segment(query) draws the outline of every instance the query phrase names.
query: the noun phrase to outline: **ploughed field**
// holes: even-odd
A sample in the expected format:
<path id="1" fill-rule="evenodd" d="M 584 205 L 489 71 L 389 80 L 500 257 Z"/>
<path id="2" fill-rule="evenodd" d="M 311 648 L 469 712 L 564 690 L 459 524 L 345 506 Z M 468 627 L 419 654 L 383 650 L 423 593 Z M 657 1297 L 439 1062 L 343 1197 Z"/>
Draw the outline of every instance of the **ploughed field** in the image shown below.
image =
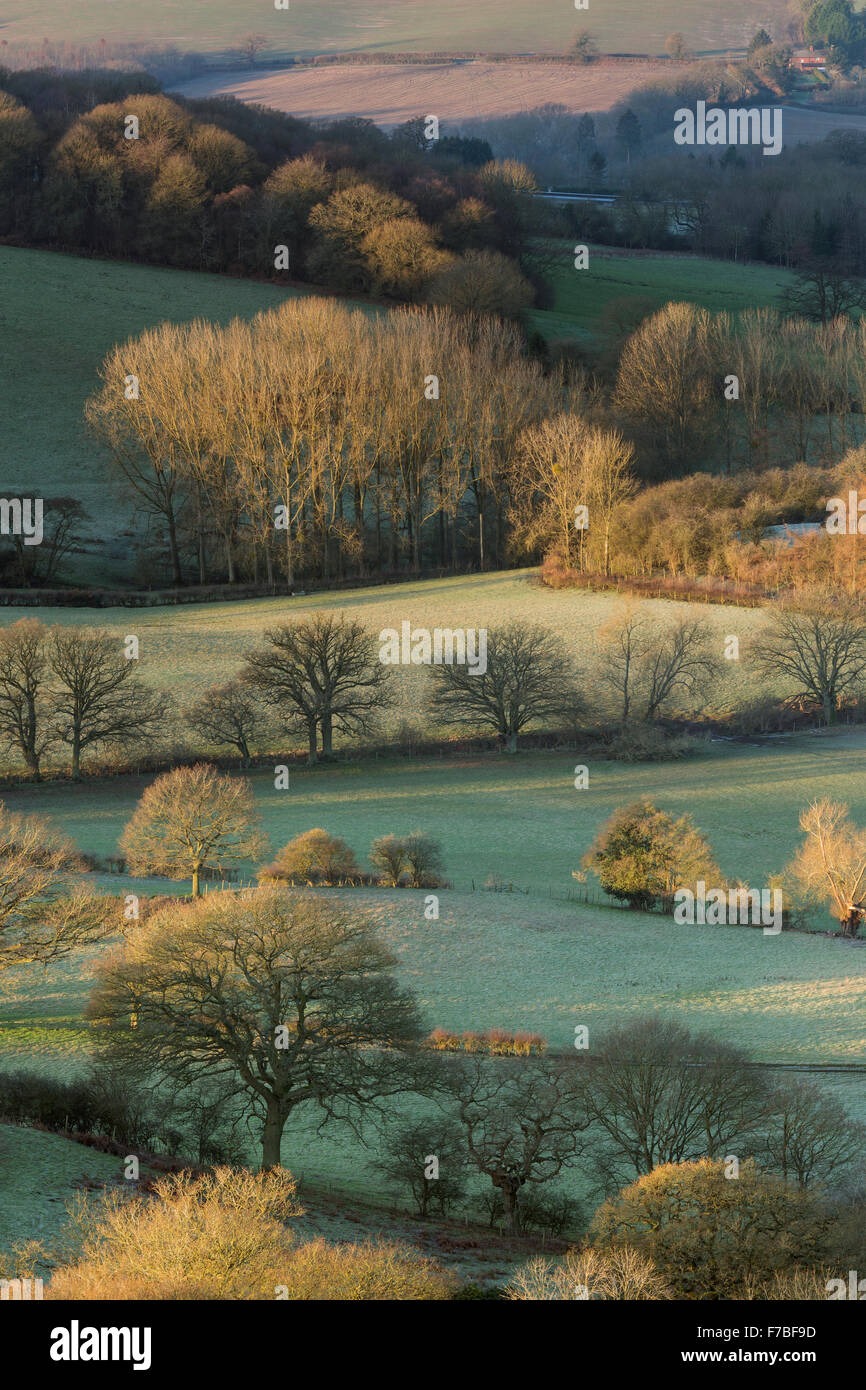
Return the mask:
<path id="1" fill-rule="evenodd" d="M 435 114 L 440 121 L 456 123 L 513 115 L 553 103 L 574 112 L 607 111 L 638 87 L 683 70 L 683 66 L 657 60 L 631 63 L 599 62 L 583 66 L 511 62 L 506 64 L 479 59 L 431 64 L 352 64 L 250 72 L 249 68 L 204 74 L 177 86 L 182 95 L 195 98 L 223 95 L 271 107 L 302 118 L 327 119 L 362 116 L 387 129 L 419 115 Z"/>

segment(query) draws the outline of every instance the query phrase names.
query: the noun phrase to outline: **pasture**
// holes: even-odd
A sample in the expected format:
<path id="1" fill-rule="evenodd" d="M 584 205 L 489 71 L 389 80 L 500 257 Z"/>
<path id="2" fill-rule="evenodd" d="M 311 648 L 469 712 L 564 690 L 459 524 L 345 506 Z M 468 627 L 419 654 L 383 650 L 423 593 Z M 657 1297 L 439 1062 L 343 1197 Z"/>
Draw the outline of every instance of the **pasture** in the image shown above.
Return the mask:
<path id="1" fill-rule="evenodd" d="M 752 308 L 778 307 L 787 288 L 795 280 L 792 271 L 757 264 L 745 265 L 698 256 L 668 254 L 636 253 L 591 245 L 588 270 L 579 271 L 574 268 L 572 245 L 563 245 L 561 265 L 549 272 L 555 288 L 556 301 L 553 309 L 533 312 L 532 321 L 546 338 L 578 336 L 590 339 L 602 337 L 611 327 L 606 312 L 619 301 L 638 298 L 658 309 L 670 301 L 695 303 L 713 312 L 727 311 L 733 313 Z"/>
<path id="2" fill-rule="evenodd" d="M 397 974 L 416 991 L 428 1022 L 457 1030 L 495 1025 L 543 1032 L 555 1048 L 568 1049 L 577 1024 L 589 1025 L 591 1034 L 646 1013 L 662 1014 L 746 1048 L 756 1060 L 804 1064 L 866 1061 L 866 954 L 862 947 L 823 937 L 785 933 L 773 938 L 749 927 L 681 927 L 664 918 L 503 893 L 441 892 L 439 922 L 424 920 L 422 895 L 405 890 L 347 891 L 361 910 L 371 914 L 398 961 Z M 81 1016 L 90 988 L 90 957 L 83 954 L 73 963 L 6 973 L 0 984 L 0 1066 L 33 1068 L 66 1078 L 85 1070 L 94 1040 Z M 366 1148 L 346 1126 L 333 1124 L 318 1133 L 318 1115 L 302 1109 L 287 1127 L 282 1161 L 299 1176 L 347 1195 L 382 1201 L 397 1195 L 375 1170 L 376 1128 L 365 1127 Z M 858 1118 L 866 1119 L 863 1075 L 807 1073 Z M 580 1166 L 556 1184 L 585 1199 L 593 1184 L 593 1174 Z M 491 812 L 513 848 L 527 828 L 503 816 L 501 801 Z M 410 1117 L 431 1107 L 408 1097 L 393 1106 L 392 1115 Z M 535 849 L 549 837 L 550 821 L 536 831 Z"/>
<path id="3" fill-rule="evenodd" d="M 0 34 L 10 42 L 40 43 L 45 35 L 55 41 L 82 42 L 146 40 L 150 47 L 168 44 L 213 55 L 227 54 L 251 30 L 266 37 L 272 53 L 290 57 L 332 52 L 475 50 L 505 52 L 561 53 L 577 30 L 589 29 L 597 38 L 602 51 L 663 53 L 667 34 L 680 29 L 693 50 L 707 53 L 745 45 L 757 27 L 763 23 L 775 38 L 788 14 L 787 0 L 730 0 L 724 5 L 708 5 L 705 0 L 664 0 L 651 7 L 642 0 L 612 0 L 593 8 L 590 16 L 576 12 L 569 0 L 516 0 L 504 12 L 497 0 L 478 0 L 470 6 L 462 0 L 442 0 L 432 7 L 423 0 L 293 0 L 285 11 L 251 0 L 141 0 L 128 12 L 107 0 L 80 0 L 72 7 L 64 0 L 45 0 L 36 11 L 17 0 L 0 0 Z"/>
<path id="4" fill-rule="evenodd" d="M 180 707 L 213 683 L 230 679 L 241 667 L 246 651 L 261 642 L 268 627 L 320 611 L 343 613 L 361 622 L 376 637 L 387 627 L 399 631 L 403 621 L 425 628 L 488 628 L 511 621 L 554 628 L 564 639 L 578 670 L 589 679 L 596 660 L 599 630 L 627 608 L 627 600 L 612 592 L 592 594 L 576 589 L 555 591 L 537 583 L 534 570 L 517 570 L 338 591 L 230 602 L 141 608 L 39 608 L 38 615 L 45 624 L 97 626 L 120 636 L 133 633 L 139 637 L 141 678 L 170 692 Z M 723 712 L 755 690 L 755 674 L 748 669 L 749 642 L 765 621 L 761 610 L 702 604 L 674 605 L 665 600 L 649 600 L 641 606 L 647 621 L 666 623 L 682 612 L 704 619 L 718 639 L 720 654 L 727 634 L 740 636 L 741 661 L 726 663 L 724 680 L 703 692 L 697 708 Z M 432 729 L 421 706 L 428 673 L 423 667 L 395 666 L 392 672 L 399 698 L 397 707 L 383 716 L 383 731 L 393 733 L 405 719 L 427 733 Z M 27 610 L 0 608 L 0 627 L 16 620 Z"/>
<path id="5" fill-rule="evenodd" d="M 4 492 L 37 490 L 42 497 L 73 495 L 89 513 L 87 552 L 74 561 L 77 581 L 107 585 L 130 582 L 131 502 L 120 491 L 106 452 L 87 435 L 83 414 L 86 398 L 99 387 L 98 368 L 111 346 L 164 321 L 182 323 L 201 317 L 223 324 L 236 317 L 251 318 L 301 291 L 286 287 L 195 272 L 99 260 L 0 246 L 0 283 L 2 287 L 0 354 L 0 398 L 3 404 L 0 432 L 0 483 Z"/>
<path id="6" fill-rule="evenodd" d="M 588 789 L 574 788 L 575 753 L 567 750 L 436 758 L 370 757 L 318 768 L 292 767 L 289 789 L 276 791 L 271 767 L 251 771 L 256 801 L 273 849 L 314 825 L 349 841 L 363 864 L 373 837 L 420 827 L 441 840 L 450 888 L 441 890 L 439 921 L 424 919 L 424 894 L 407 890 L 339 890 L 373 918 L 396 958 L 399 976 L 416 991 L 428 1024 L 458 1031 L 496 1026 L 541 1032 L 555 1049 L 569 1049 L 576 1023 L 597 1031 L 645 1013 L 661 1013 L 745 1047 L 761 1062 L 850 1063 L 866 1062 L 866 952 L 861 944 L 794 932 L 769 937 L 751 927 L 681 927 L 668 918 L 567 900 L 581 856 L 612 809 L 646 795 L 672 813 L 688 812 L 707 837 L 725 874 L 762 885 L 788 861 L 799 841 L 798 810 L 814 796 L 847 800 L 858 823 L 866 820 L 863 766 L 866 733 L 842 731 L 761 741 L 707 744 L 695 758 L 673 764 L 623 765 L 590 758 Z M 179 697 L 231 673 L 243 650 L 273 618 L 321 607 L 344 607 L 374 628 L 402 620 L 478 625 L 508 615 L 557 627 L 585 661 L 600 622 L 622 602 L 615 597 L 540 590 L 525 575 L 509 574 L 273 601 L 154 611 L 99 613 L 105 625 L 138 629 L 151 679 L 172 683 Z M 97 951 L 90 950 L 52 967 L 8 971 L 0 980 L 0 1067 L 32 1067 L 65 1077 L 85 1069 L 96 1037 L 84 1017 Z M 148 779 L 130 777 L 12 789 L 4 796 L 11 809 L 49 814 L 84 850 L 109 855 Z M 317 1131 L 318 1116 L 300 1111 L 287 1129 L 282 1160 L 301 1176 L 345 1194 L 386 1202 L 396 1196 L 375 1169 L 376 1128 L 366 1128 L 367 1149 L 343 1126 Z M 815 1074 L 814 1078 L 853 1113 L 866 1118 L 862 1076 Z M 100 886 L 115 894 L 184 892 L 189 885 L 105 875 Z M 723 632 L 762 621 L 755 611 L 707 608 L 705 616 Z M 589 1202 L 591 1174 L 578 1169 L 561 1184 Z M 98 615 L 57 611 L 43 616 L 68 623 Z M 405 1100 L 394 1114 L 416 1115 L 420 1102 Z M 402 712 L 420 718 L 417 689 Z M 818 909 L 812 925 L 828 929 L 832 921 Z M 63 1205 L 50 1208 L 59 1225 Z"/>

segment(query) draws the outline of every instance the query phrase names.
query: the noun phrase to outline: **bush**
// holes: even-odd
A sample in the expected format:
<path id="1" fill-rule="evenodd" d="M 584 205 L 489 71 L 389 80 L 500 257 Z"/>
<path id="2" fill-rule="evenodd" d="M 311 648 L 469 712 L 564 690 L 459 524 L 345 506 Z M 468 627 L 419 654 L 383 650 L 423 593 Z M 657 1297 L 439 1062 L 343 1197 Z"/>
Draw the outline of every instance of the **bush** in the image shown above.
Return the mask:
<path id="1" fill-rule="evenodd" d="M 354 852 L 341 838 L 329 835 L 324 829 L 314 828 L 297 836 L 279 851 L 273 863 L 259 872 L 260 883 L 277 882 L 314 886 L 322 884 L 332 885 L 363 882 L 364 876 L 356 860 Z"/>
<path id="2" fill-rule="evenodd" d="M 465 1189 L 466 1153 L 462 1131 L 450 1121 L 435 1113 L 408 1124 L 389 1126 L 385 1132 L 376 1166 L 387 1178 L 409 1191 L 415 1203 L 416 1215 L 425 1219 L 434 1207 L 444 1215 L 454 1202 L 462 1198 Z M 428 1176 L 430 1158 L 437 1159 L 437 1177 Z"/>
<path id="3" fill-rule="evenodd" d="M 555 1189 L 548 1188 L 543 1191 L 529 1189 L 524 1191 L 520 1198 L 521 1229 L 528 1234 L 538 1230 L 559 1238 L 566 1231 L 574 1231 L 581 1221 L 581 1205 L 566 1193 Z"/>
<path id="4" fill-rule="evenodd" d="M 628 763 L 676 760 L 696 754 L 701 748 L 700 741 L 688 735 L 669 734 L 655 726 L 643 723 L 631 723 L 622 727 L 603 740 L 604 755 L 609 759 Z"/>
<path id="5" fill-rule="evenodd" d="M 0 1117 L 13 1123 L 39 1125 L 53 1132 L 67 1134 L 88 1134 L 126 1141 L 133 1146 L 146 1144 L 152 1137 L 157 1122 L 153 1116 L 147 1116 L 124 1093 L 123 1089 L 107 1073 L 95 1071 L 87 1078 L 71 1082 L 65 1082 L 39 1074 L 21 1070 L 0 1075 Z"/>
<path id="6" fill-rule="evenodd" d="M 581 860 L 582 867 L 595 872 L 604 891 L 633 908 L 645 910 L 670 897 L 678 887 L 699 881 L 722 887 L 724 881 L 707 842 L 686 814 L 676 819 L 647 801 L 639 801 L 616 811 L 601 829 L 593 844 Z"/>
<path id="7" fill-rule="evenodd" d="M 245 1171 L 222 1168 L 203 1176 L 180 1173 L 155 1180 L 153 1198 L 110 1193 L 94 1204 L 82 1199 L 73 1217 L 82 1241 L 80 1260 L 55 1272 L 47 1296 L 52 1299 L 119 1300 L 273 1299 L 296 1241 L 284 1222 L 301 1214 L 294 1178 L 282 1168 L 255 1176 Z"/>
<path id="8" fill-rule="evenodd" d="M 826 1301 L 828 1297 L 827 1282 L 839 1274 L 828 1269 L 796 1268 L 777 1271 L 770 1280 L 761 1281 L 749 1280 L 745 1281 L 741 1297 L 748 1300 L 761 1301 L 802 1301 L 806 1300 Z M 845 1277 L 847 1284 L 847 1271 Z"/>
<path id="9" fill-rule="evenodd" d="M 257 1175 L 222 1167 L 207 1175 L 178 1174 L 156 1180 L 154 1197 L 129 1198 L 114 1192 L 92 1206 L 84 1199 L 75 1216 L 82 1239 L 81 1259 L 56 1271 L 47 1292 L 49 1299 L 120 1300 L 271 1300 L 282 1297 L 297 1300 L 447 1299 L 457 1282 L 437 1265 L 398 1245 L 328 1246 L 322 1239 L 301 1245 L 285 1223 L 301 1215 L 293 1176 L 281 1168 Z"/>
<path id="10" fill-rule="evenodd" d="M 402 838 L 389 834 L 373 840 L 370 851 L 370 860 L 373 866 L 379 873 L 382 882 L 388 886 L 398 886 L 405 864 L 405 843 Z"/>
<path id="11" fill-rule="evenodd" d="M 404 845 L 405 860 L 410 877 L 411 887 L 435 887 L 442 885 L 438 873 L 442 866 L 442 852 L 439 842 L 419 831 L 415 831 L 405 838 Z"/>
<path id="12" fill-rule="evenodd" d="M 656 1265 L 679 1297 L 701 1299 L 743 1297 L 743 1289 L 772 1279 L 777 1272 L 791 1271 L 796 1266 L 813 1267 L 829 1254 L 836 1219 L 819 1198 L 774 1176 L 760 1173 L 751 1159 L 741 1164 L 738 1178 L 728 1178 L 724 1161 L 704 1159 L 695 1162 L 661 1165 L 604 1203 L 592 1223 L 597 1243 L 603 1248 L 633 1246 Z"/>
<path id="13" fill-rule="evenodd" d="M 369 860 L 380 873 L 380 881 L 389 886 L 398 886 L 407 879 L 410 887 L 427 888 L 443 886 L 443 880 L 438 876 L 442 866 L 442 850 L 438 841 L 418 830 L 407 836 L 399 837 L 392 834 L 380 837 L 372 843 Z"/>
<path id="14" fill-rule="evenodd" d="M 483 1033 L 468 1030 L 460 1036 L 438 1027 L 428 1036 L 427 1045 L 438 1051 L 479 1053 L 501 1056 L 527 1056 L 533 1054 L 541 1055 L 546 1051 L 547 1043 L 542 1035 L 525 1031 L 512 1032 L 499 1028 L 492 1028 Z"/>
<path id="15" fill-rule="evenodd" d="M 443 1301 L 453 1298 L 459 1289 L 459 1279 L 435 1261 L 397 1243 L 370 1241 L 352 1245 L 330 1245 L 320 1238 L 297 1247 L 282 1280 L 290 1300 L 391 1301 Z"/>
<path id="16" fill-rule="evenodd" d="M 633 1247 L 624 1246 L 608 1251 L 601 1251 L 592 1247 L 571 1251 L 560 1261 L 535 1258 L 519 1270 L 506 1288 L 505 1296 L 512 1301 L 571 1301 L 577 1298 L 599 1301 L 608 1300 L 649 1301 L 671 1300 L 673 1296 L 669 1286 L 651 1261 Z"/>

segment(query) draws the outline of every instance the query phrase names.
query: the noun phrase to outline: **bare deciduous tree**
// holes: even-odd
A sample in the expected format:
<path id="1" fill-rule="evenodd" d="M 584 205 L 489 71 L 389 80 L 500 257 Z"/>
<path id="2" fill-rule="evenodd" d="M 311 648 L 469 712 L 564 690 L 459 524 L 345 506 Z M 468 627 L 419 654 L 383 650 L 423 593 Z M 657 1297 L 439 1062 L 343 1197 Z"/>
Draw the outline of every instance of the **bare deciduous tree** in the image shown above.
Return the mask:
<path id="1" fill-rule="evenodd" d="M 213 686 L 186 710 L 186 722 L 199 737 L 215 745 L 227 745 L 238 750 L 245 766 L 249 764 L 251 757 L 251 745 L 263 721 L 263 713 L 252 689 L 237 679 L 221 685 Z"/>
<path id="2" fill-rule="evenodd" d="M 764 1092 L 758 1074 L 746 1065 L 748 1059 L 739 1050 L 710 1036 L 694 1035 L 672 1021 L 649 1016 L 610 1032 L 587 1059 L 585 1102 L 592 1119 L 605 1135 L 613 1169 L 624 1160 L 640 1175 L 657 1167 L 730 1152 L 730 1144 L 746 1135 L 762 1112 Z"/>
<path id="3" fill-rule="evenodd" d="M 563 644 L 557 635 L 542 626 L 513 622 L 489 630 L 487 638 L 487 669 L 483 674 L 464 664 L 445 664 L 431 668 L 434 685 L 431 701 L 432 712 L 444 722 L 491 729 L 502 738 L 509 753 L 517 752 L 519 734 L 532 722 L 561 717 L 578 703 L 573 669 Z"/>
<path id="4" fill-rule="evenodd" d="M 797 608 L 787 604 L 777 605 L 772 611 L 769 631 L 755 645 L 755 655 L 760 666 L 767 675 L 783 677 L 794 686 L 792 697 L 813 700 L 821 707 L 826 723 L 835 723 L 841 699 L 858 688 L 866 672 L 866 612 L 853 602 L 847 602 L 837 594 L 819 593 L 807 602 L 799 601 Z"/>
<path id="5" fill-rule="evenodd" d="M 843 936 L 855 937 L 866 912 L 866 829 L 859 828 L 849 819 L 848 806 L 825 798 L 812 803 L 800 814 L 800 825 L 807 837 L 783 875 L 807 901 L 829 902 L 831 912 L 840 922 Z"/>
<path id="6" fill-rule="evenodd" d="M 70 748 L 72 777 L 80 778 L 82 754 L 91 746 L 132 744 L 152 735 L 164 721 L 170 704 L 167 695 L 153 691 L 135 676 L 136 662 L 125 658 L 119 639 L 108 632 L 81 628 L 57 626 L 52 630 L 49 645 L 49 661 L 57 683 L 52 691 L 58 740 Z"/>
<path id="7" fill-rule="evenodd" d="M 710 629 L 701 619 L 682 618 L 661 630 L 646 620 L 635 604 L 600 630 L 602 648 L 599 679 L 615 696 L 623 724 L 632 719 L 652 722 L 675 697 L 696 697 L 707 682 L 719 673 L 721 665 L 710 650 Z"/>
<path id="8" fill-rule="evenodd" d="M 521 1233 L 519 1198 L 525 1184 L 541 1184 L 553 1178 L 582 1151 L 582 1134 L 589 1122 L 582 1108 L 577 1065 L 569 1059 L 537 1058 L 488 1060 L 476 1057 L 447 1063 L 453 1070 L 449 1082 L 457 1101 L 457 1116 L 464 1131 L 470 1163 L 501 1192 L 508 1228 L 513 1235 Z"/>
<path id="9" fill-rule="evenodd" d="M 444 1216 L 450 1205 L 464 1195 L 467 1164 L 465 1144 L 460 1130 L 452 1120 L 436 1114 L 409 1123 L 391 1125 L 385 1128 L 382 1155 L 375 1164 L 386 1178 L 408 1189 L 414 1199 L 418 1216 L 424 1220 L 435 1207 Z"/>
<path id="10" fill-rule="evenodd" d="M 7 746 L 18 751 L 37 782 L 41 776 L 41 759 L 53 736 L 49 720 L 50 710 L 46 688 L 48 666 L 47 645 L 48 631 L 37 619 L 23 619 L 0 631 L 0 735 Z"/>
<path id="11" fill-rule="evenodd" d="M 866 1145 L 866 1129 L 850 1118 L 842 1106 L 813 1083 L 797 1079 L 772 1090 L 767 1103 L 768 1128 L 764 1138 L 764 1150 L 771 1166 L 786 1179 L 795 1179 L 800 1186 L 806 1186 L 817 1177 L 823 1182 L 840 1170 L 848 1171 L 862 1159 Z"/>
<path id="12" fill-rule="evenodd" d="M 193 905 L 156 914 L 128 942 L 125 954 L 104 964 L 91 1006 L 91 1015 L 113 1023 L 108 1051 L 112 1059 L 147 1070 L 157 1084 L 167 1082 L 181 1089 L 196 1088 L 202 1078 L 231 1081 L 248 1112 L 260 1125 L 263 1169 L 280 1166 L 284 1127 L 298 1104 L 315 1103 L 325 1116 L 352 1116 L 376 1106 L 377 1099 L 407 1090 L 411 1073 L 411 1045 L 423 1032 L 412 997 L 391 975 L 394 959 L 378 940 L 370 923 L 332 901 L 326 904 L 275 888 L 251 892 L 213 894 Z"/>
<path id="13" fill-rule="evenodd" d="M 220 774 L 212 765 L 198 764 L 190 768 L 178 768 L 157 778 L 145 791 L 119 842 L 134 872 L 154 873 L 177 879 L 191 876 L 193 898 L 200 894 L 200 876 L 203 869 L 241 862 L 261 856 L 268 842 L 260 831 L 249 780 Z"/>
<path id="14" fill-rule="evenodd" d="M 29 962 L 46 964 L 63 957 L 76 948 L 99 941 L 120 925 L 117 900 L 88 892 L 83 883 L 85 866 L 71 842 L 42 817 L 16 815 L 0 803 L 0 971 Z"/>
<path id="15" fill-rule="evenodd" d="M 318 761 L 318 733 L 320 729 L 322 755 L 332 754 L 334 729 L 364 735 L 374 727 L 380 712 L 391 704 L 386 667 L 379 662 L 374 640 L 360 623 L 319 612 L 300 622 L 282 624 L 265 632 L 268 646 L 249 652 L 243 678 L 260 692 L 262 698 L 286 723 L 303 725 L 308 733 L 309 763 Z"/>

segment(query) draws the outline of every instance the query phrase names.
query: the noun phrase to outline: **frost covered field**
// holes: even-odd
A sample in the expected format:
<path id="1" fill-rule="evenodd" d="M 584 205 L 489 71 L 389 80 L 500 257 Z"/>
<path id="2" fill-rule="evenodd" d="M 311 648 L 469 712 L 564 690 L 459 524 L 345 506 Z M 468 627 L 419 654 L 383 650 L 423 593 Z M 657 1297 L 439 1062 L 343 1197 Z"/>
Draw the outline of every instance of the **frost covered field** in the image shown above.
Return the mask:
<path id="1" fill-rule="evenodd" d="M 439 922 L 424 921 L 423 894 L 405 891 L 352 892 L 352 901 L 374 916 L 398 960 L 398 973 L 416 992 L 429 1023 L 456 1030 L 501 1026 L 542 1032 L 554 1048 L 569 1048 L 577 1023 L 598 1031 L 640 1014 L 664 1014 L 737 1043 L 762 1062 L 866 1062 L 866 950 L 827 937 L 785 933 L 773 938 L 748 927 L 686 927 L 660 917 L 551 901 L 535 894 L 442 892 Z M 72 1076 L 87 1065 L 92 1036 L 81 1016 L 90 987 L 90 955 L 81 954 L 75 964 L 8 972 L 0 985 L 0 1066 L 44 1068 L 55 1076 Z M 287 1128 L 282 1161 L 299 1176 L 378 1201 L 391 1195 L 375 1170 L 376 1134 L 370 1127 L 366 1149 L 348 1129 L 333 1125 L 318 1134 L 315 1114 L 300 1112 Z M 863 1076 L 811 1074 L 856 1116 L 866 1120 Z M 71 1145 L 68 1162 L 81 1155 L 78 1173 L 99 1165 L 91 1152 Z M 566 1181 L 579 1196 L 586 1177 L 578 1172 Z M 410 1115 L 420 1102 L 406 1101 L 396 1107 Z M 0 1130 L 0 1162 L 4 1161 L 4 1131 Z"/>
<path id="2" fill-rule="evenodd" d="M 341 612 L 361 622 L 375 635 L 386 628 L 400 629 L 402 621 L 428 628 L 481 628 L 509 622 L 538 623 L 556 630 L 567 642 L 579 671 L 589 674 L 596 658 L 596 635 L 605 622 L 624 610 L 628 601 L 615 594 L 587 594 L 578 590 L 553 591 L 536 583 L 534 571 L 523 570 L 332 592 L 325 591 L 296 597 L 138 609 L 39 608 L 42 623 L 98 626 L 113 632 L 139 635 L 141 679 L 171 692 L 181 703 L 195 697 L 216 681 L 226 681 L 238 671 L 247 650 L 261 641 L 265 630 L 277 623 L 303 618 L 316 611 Z M 642 606 L 648 620 L 671 623 L 683 613 L 704 618 L 719 637 L 721 651 L 726 634 L 739 634 L 742 661 L 733 664 L 725 682 L 705 693 L 710 709 L 728 709 L 741 692 L 755 693 L 754 676 L 747 671 L 750 638 L 765 620 L 755 609 L 648 601 Z M 432 728 L 417 706 L 426 673 L 420 668 L 393 667 L 394 677 L 402 691 L 401 705 L 385 718 L 392 729 L 408 718 L 428 732 Z M 22 610 L 0 610 L 0 627 L 18 619 Z"/>

